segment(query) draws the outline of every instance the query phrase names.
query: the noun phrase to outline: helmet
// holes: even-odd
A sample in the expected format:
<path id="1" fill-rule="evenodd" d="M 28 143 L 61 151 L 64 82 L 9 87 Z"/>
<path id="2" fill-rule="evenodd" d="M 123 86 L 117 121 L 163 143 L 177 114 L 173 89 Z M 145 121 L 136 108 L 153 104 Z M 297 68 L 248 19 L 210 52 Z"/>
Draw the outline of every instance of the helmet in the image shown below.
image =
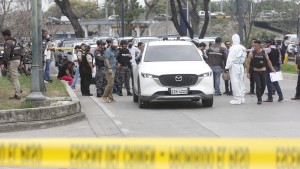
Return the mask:
<path id="1" fill-rule="evenodd" d="M 101 40 L 99 40 L 96 42 L 97 46 L 101 44 L 102 45 L 106 45 L 106 42 Z"/>
<path id="2" fill-rule="evenodd" d="M 112 43 L 112 39 L 111 38 L 107 38 L 109 39 L 106 39 L 106 43 Z"/>
<path id="3" fill-rule="evenodd" d="M 127 45 L 128 44 L 127 40 L 121 40 L 120 45 Z"/>

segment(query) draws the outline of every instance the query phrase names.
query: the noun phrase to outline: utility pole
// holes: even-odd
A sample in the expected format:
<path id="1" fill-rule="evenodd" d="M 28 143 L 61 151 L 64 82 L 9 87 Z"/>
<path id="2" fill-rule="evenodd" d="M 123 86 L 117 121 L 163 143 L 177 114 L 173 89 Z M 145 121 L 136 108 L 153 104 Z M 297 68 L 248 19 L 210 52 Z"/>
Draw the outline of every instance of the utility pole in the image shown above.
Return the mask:
<path id="1" fill-rule="evenodd" d="M 243 30 L 243 4 L 244 0 L 236 0 L 236 7 L 238 19 L 239 28 L 238 35 L 239 33 L 241 43 L 245 42 L 244 41 Z"/>
<path id="2" fill-rule="evenodd" d="M 187 11 L 187 15 L 186 13 L 187 19 L 186 17 L 188 24 L 189 22 L 189 5 L 188 0 L 186 2 L 187 6 L 186 4 Z M 187 28 L 187 36 L 189 36 L 189 30 Z M 186 24 L 186 26 L 187 26 L 187 25 Z"/>
<path id="3" fill-rule="evenodd" d="M 107 1 L 109 0 L 105 0 L 105 20 L 108 21 L 108 2 Z"/>
<path id="4" fill-rule="evenodd" d="M 168 37 L 168 22 L 169 18 L 168 11 L 168 5 L 169 7 L 168 2 L 170 0 L 166 0 L 166 7 L 165 11 L 166 15 L 166 37 Z"/>
<path id="5" fill-rule="evenodd" d="M 25 100 L 30 101 L 42 101 L 46 100 L 46 97 L 42 94 L 41 85 L 41 80 L 44 84 L 43 78 L 41 79 L 42 76 L 41 77 L 40 73 L 44 72 L 40 70 L 41 65 L 40 64 L 42 60 L 42 52 L 41 39 L 42 41 L 41 34 L 42 34 L 41 29 L 41 17 L 42 13 L 41 11 L 42 5 L 41 0 L 36 0 L 32 1 L 32 40 L 33 38 L 32 45 L 32 65 L 31 86 L 30 93 Z"/>
<path id="6" fill-rule="evenodd" d="M 124 7 L 124 0 L 121 0 L 121 36 L 124 37 L 125 35 L 125 22 Z"/>
<path id="7" fill-rule="evenodd" d="M 299 62 L 300 60 L 300 15 L 298 15 L 297 30 L 298 41 L 297 44 L 297 53 L 296 60 L 296 64 L 300 64 Z"/>
<path id="8" fill-rule="evenodd" d="M 221 0 L 220 5 L 221 10 L 219 11 L 223 12 L 223 0 Z"/>

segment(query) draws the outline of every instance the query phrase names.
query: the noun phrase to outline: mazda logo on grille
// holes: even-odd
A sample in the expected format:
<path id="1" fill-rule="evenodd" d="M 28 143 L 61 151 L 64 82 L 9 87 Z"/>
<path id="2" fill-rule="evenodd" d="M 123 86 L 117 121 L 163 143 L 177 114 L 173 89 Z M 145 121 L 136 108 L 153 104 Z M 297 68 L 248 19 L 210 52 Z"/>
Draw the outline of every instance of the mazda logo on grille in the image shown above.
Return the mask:
<path id="1" fill-rule="evenodd" d="M 182 79 L 183 79 L 181 75 L 177 75 L 176 77 L 175 75 L 175 81 L 180 82 L 178 81 L 182 81 Z"/>

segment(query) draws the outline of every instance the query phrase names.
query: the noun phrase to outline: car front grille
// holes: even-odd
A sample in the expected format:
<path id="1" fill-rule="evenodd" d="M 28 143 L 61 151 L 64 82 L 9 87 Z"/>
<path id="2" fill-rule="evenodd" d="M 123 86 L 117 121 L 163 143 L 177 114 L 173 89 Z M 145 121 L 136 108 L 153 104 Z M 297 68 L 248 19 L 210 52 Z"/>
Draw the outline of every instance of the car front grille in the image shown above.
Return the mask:
<path id="1" fill-rule="evenodd" d="M 159 76 L 159 80 L 160 82 L 163 86 L 178 87 L 188 86 L 192 86 L 196 84 L 198 80 L 198 76 L 193 74 L 173 74 L 171 75 L 163 75 Z"/>

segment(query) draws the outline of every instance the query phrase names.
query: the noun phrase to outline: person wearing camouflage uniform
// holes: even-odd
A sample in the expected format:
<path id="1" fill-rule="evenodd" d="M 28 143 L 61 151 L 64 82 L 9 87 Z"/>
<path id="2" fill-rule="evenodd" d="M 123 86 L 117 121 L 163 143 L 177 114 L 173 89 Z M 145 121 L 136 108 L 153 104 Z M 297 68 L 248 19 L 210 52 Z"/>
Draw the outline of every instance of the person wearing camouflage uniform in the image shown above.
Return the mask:
<path id="1" fill-rule="evenodd" d="M 130 61 L 132 57 L 129 50 L 127 48 L 127 44 L 128 44 L 126 40 L 123 40 L 120 42 L 121 48 L 118 53 L 117 58 L 118 63 L 117 65 L 117 69 L 119 69 L 118 74 L 117 80 L 118 82 L 117 88 L 118 88 L 117 94 L 120 96 L 123 96 L 122 91 L 122 87 L 124 83 L 127 91 L 127 96 L 131 96 L 132 94 L 130 91 L 130 84 L 131 70 L 132 68 L 131 63 Z"/>
<path id="2" fill-rule="evenodd" d="M 97 48 L 96 48 L 94 53 L 96 64 L 96 81 L 97 97 L 102 97 L 102 96 L 104 92 L 105 87 L 107 83 L 105 76 L 105 70 L 104 57 L 104 53 L 106 49 L 105 47 L 106 43 L 106 42 L 99 40 L 95 43 L 97 43 Z"/>

